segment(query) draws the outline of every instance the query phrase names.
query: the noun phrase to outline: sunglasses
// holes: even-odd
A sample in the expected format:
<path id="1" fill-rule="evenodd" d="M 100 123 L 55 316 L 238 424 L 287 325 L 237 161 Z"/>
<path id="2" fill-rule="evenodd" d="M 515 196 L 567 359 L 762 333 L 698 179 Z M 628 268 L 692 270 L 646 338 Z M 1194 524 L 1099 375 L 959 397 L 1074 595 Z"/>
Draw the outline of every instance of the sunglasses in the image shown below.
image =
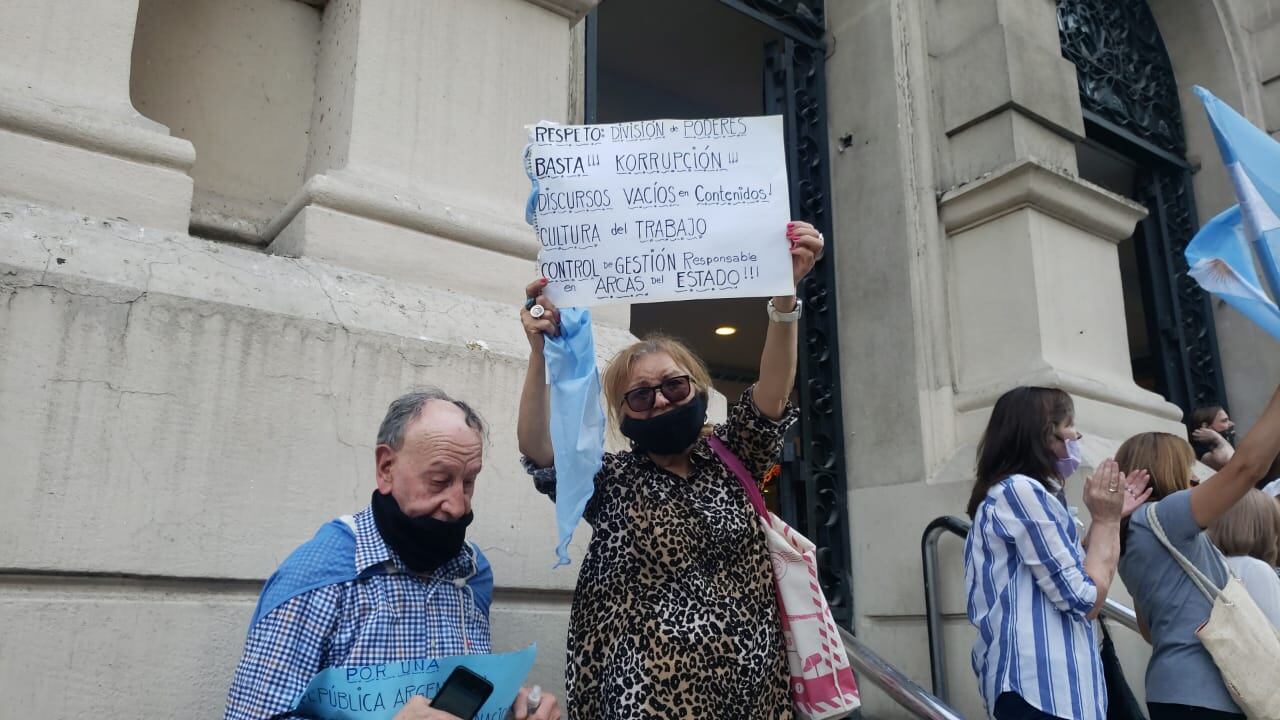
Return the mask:
<path id="1" fill-rule="evenodd" d="M 690 394 L 692 389 L 690 376 L 683 375 L 666 379 L 658 385 L 634 388 L 623 395 L 624 401 L 630 409 L 636 412 L 646 412 L 654 408 L 656 400 L 656 393 L 660 391 L 670 404 L 677 404 L 687 398 Z"/>

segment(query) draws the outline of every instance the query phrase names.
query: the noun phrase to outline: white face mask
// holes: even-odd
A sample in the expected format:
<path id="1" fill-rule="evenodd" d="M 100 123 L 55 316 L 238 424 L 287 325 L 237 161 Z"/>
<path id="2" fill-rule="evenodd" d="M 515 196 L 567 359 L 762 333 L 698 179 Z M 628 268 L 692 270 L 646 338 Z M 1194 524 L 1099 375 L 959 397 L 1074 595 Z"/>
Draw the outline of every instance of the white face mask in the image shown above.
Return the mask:
<path id="1" fill-rule="evenodd" d="M 1064 441 L 1068 455 L 1066 458 L 1059 458 L 1056 460 L 1055 467 L 1060 476 L 1064 481 L 1076 472 L 1080 465 L 1082 460 L 1079 447 L 1079 441 L 1074 439 Z"/>

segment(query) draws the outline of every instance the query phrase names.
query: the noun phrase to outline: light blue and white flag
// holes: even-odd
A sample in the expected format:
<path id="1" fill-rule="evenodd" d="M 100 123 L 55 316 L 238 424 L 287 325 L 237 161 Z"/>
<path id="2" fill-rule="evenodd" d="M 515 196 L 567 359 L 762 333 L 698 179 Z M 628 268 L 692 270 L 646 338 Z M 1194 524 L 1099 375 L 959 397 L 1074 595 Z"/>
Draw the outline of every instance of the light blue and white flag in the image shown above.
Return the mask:
<path id="1" fill-rule="evenodd" d="M 1192 277 L 1206 290 L 1218 296 L 1280 341 L 1280 307 L 1276 302 L 1280 295 L 1280 210 L 1280 144 L 1203 88 L 1196 86 L 1195 91 L 1204 103 L 1223 160 L 1233 184 L 1239 203 L 1204 225 L 1188 245 L 1185 253 Z"/>
<path id="2" fill-rule="evenodd" d="M 560 310 L 560 335 L 544 337 L 544 356 L 550 393 L 550 429 L 556 474 L 556 490 L 555 505 L 558 529 L 557 566 L 569 564 L 568 545 L 594 491 L 594 478 L 601 466 L 604 452 L 605 418 L 601 402 L 601 385 L 596 362 L 590 311 L 585 308 L 568 307 Z"/>

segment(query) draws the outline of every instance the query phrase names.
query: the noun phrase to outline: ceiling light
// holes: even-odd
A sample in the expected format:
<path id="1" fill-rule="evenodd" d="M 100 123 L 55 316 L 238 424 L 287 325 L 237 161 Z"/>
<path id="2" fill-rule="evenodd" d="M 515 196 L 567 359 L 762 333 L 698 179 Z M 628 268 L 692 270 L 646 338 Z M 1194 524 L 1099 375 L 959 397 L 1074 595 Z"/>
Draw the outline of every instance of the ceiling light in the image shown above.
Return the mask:
<path id="1" fill-rule="evenodd" d="M 721 336 L 730 336 L 736 334 L 738 328 L 731 326 L 721 326 L 714 330 L 715 334 Z"/>

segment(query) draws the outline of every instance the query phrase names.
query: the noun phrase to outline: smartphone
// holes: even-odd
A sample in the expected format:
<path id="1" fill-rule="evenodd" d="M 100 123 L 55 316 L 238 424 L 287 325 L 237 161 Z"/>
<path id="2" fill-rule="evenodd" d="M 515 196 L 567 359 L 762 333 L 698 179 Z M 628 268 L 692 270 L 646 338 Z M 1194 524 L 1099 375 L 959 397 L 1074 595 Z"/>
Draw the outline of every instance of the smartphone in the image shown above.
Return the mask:
<path id="1" fill-rule="evenodd" d="M 449 713 L 463 720 L 472 720 L 493 692 L 493 685 L 483 677 L 460 665 L 447 678 L 430 704 L 433 709 Z"/>

